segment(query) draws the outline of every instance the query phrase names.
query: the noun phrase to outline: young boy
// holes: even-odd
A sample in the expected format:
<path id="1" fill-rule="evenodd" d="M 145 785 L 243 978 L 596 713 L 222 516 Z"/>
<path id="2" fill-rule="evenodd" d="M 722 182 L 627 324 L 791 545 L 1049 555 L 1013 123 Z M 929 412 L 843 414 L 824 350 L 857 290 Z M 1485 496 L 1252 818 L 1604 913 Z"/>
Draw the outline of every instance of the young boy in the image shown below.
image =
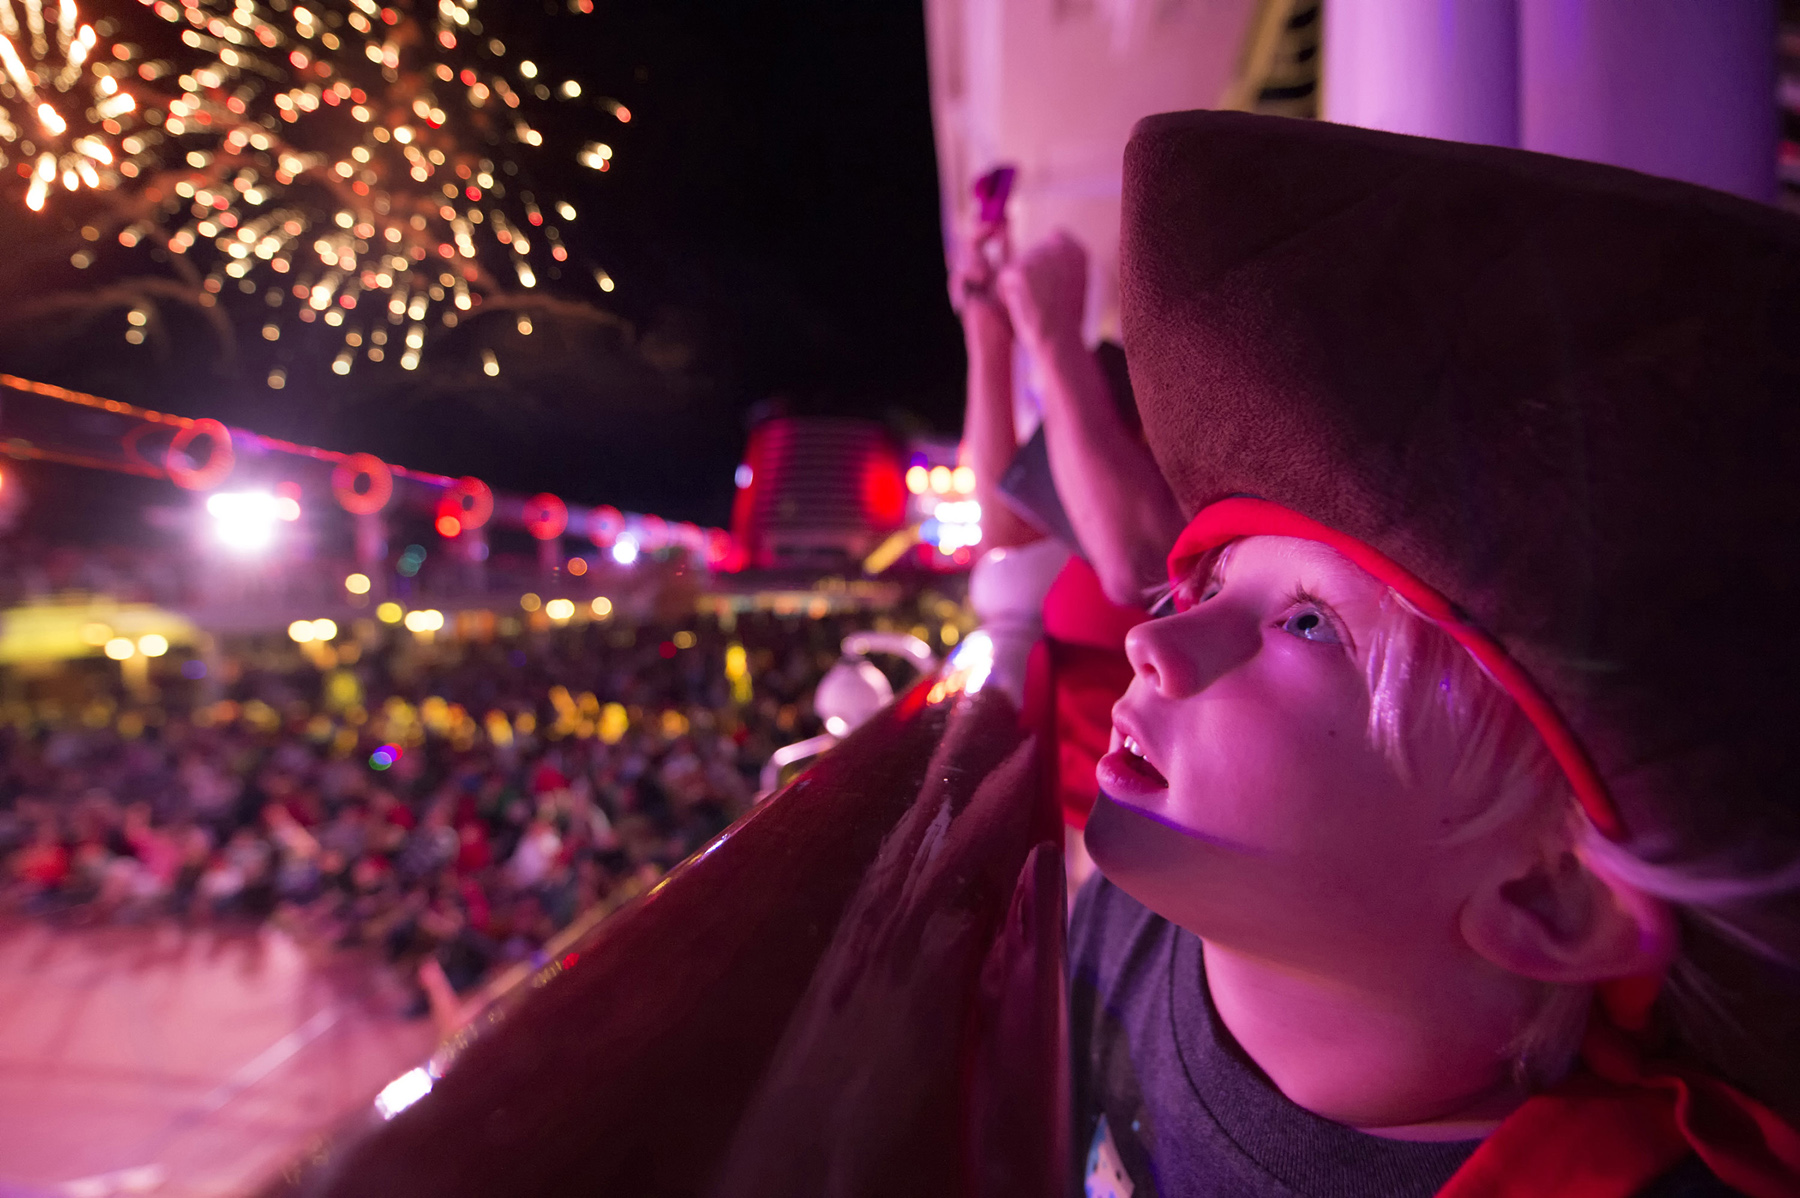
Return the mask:
<path id="1" fill-rule="evenodd" d="M 1169 558 L 1175 611 L 1128 634 L 1134 681 L 1119 704 L 1086 842 L 1102 873 L 1078 899 L 1070 938 L 1077 1146 L 1088 1195 L 1800 1195 L 1800 868 L 1800 767 L 1788 746 L 1800 711 L 1800 639 L 1780 621 L 1800 603 L 1800 221 L 1740 200 L 1590 164 L 1274 118 L 1194 112 L 1147 119 L 1127 150 L 1123 261 L 1127 356 L 1152 449 L 1192 521 Z"/>

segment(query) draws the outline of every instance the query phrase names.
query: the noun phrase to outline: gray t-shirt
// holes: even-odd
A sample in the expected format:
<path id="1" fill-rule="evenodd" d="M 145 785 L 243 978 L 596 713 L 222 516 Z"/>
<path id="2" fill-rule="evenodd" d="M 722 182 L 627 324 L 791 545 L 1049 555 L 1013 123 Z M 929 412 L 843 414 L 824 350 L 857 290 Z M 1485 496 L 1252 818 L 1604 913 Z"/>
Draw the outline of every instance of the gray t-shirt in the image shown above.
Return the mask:
<path id="1" fill-rule="evenodd" d="M 1211 1005 L 1198 938 L 1154 914 L 1097 874 L 1077 897 L 1070 933 L 1072 1073 L 1074 1080 L 1076 1172 L 1072 1193 L 1102 1198 L 1431 1198 L 1472 1153 L 1480 1141 L 1418 1143 L 1374 1137 L 1312 1114 L 1287 1099 L 1229 1037 Z M 1731 1193 L 1692 1159 L 1645 1191 L 1645 1198 L 1694 1198 Z"/>

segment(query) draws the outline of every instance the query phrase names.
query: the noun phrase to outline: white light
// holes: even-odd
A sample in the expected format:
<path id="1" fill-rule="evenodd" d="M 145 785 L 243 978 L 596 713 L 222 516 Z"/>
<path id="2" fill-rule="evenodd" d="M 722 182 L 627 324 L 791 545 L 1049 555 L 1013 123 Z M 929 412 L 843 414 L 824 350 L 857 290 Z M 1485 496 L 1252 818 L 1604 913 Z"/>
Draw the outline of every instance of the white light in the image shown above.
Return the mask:
<path id="1" fill-rule="evenodd" d="M 571 600 L 558 598 L 551 600 L 546 604 L 544 609 L 547 616 L 553 620 L 562 621 L 570 619 L 574 615 L 575 605 Z"/>
<path id="2" fill-rule="evenodd" d="M 312 621 L 311 626 L 314 640 L 320 642 L 327 642 L 335 639 L 338 633 L 338 627 L 334 621 L 328 618 L 320 618 Z"/>
<path id="3" fill-rule="evenodd" d="M 128 637 L 115 637 L 105 643 L 104 651 L 110 659 L 122 661 L 130 658 L 136 654 L 136 646 Z"/>
<path id="4" fill-rule="evenodd" d="M 140 637 L 137 643 L 138 651 L 147 657 L 160 657 L 167 653 L 169 646 L 168 640 L 159 634 L 150 633 Z"/>
<path id="5" fill-rule="evenodd" d="M 639 553 L 639 546 L 635 539 L 628 535 L 619 537 L 611 548 L 612 556 L 617 563 L 623 565 L 630 565 L 635 561 Z"/>
<path id="6" fill-rule="evenodd" d="M 403 623 L 408 630 L 416 633 L 423 632 L 434 632 L 444 627 L 445 619 L 441 611 L 434 609 L 423 609 L 406 612 Z"/>
<path id="7" fill-rule="evenodd" d="M 938 520 L 950 523 L 974 524 L 980 522 L 981 510 L 979 502 L 972 500 L 940 502 L 935 505 L 934 514 Z"/>
<path id="8" fill-rule="evenodd" d="M 848 724 L 842 717 L 833 715 L 825 719 L 825 730 L 833 736 L 840 737 L 846 736 L 850 729 Z"/>
<path id="9" fill-rule="evenodd" d="M 312 621 L 296 620 L 288 626 L 288 636 L 296 643 L 304 644 L 312 642 L 316 636 Z"/>
<path id="10" fill-rule="evenodd" d="M 979 526 L 959 523 L 941 523 L 937 526 L 934 543 L 941 553 L 951 554 L 962 548 L 971 547 L 980 543 L 981 533 Z"/>
<path id="11" fill-rule="evenodd" d="M 736 468 L 735 477 L 736 486 L 740 489 L 747 488 L 752 484 L 754 476 L 752 467 L 747 463 L 742 463 Z"/>
<path id="12" fill-rule="evenodd" d="M 969 635 L 952 655 L 949 661 L 949 674 L 953 677 L 960 675 L 962 679 L 962 690 L 968 694 L 975 694 L 982 689 L 992 669 L 994 657 L 994 647 L 991 639 L 986 632 L 978 630 Z"/>
<path id="13" fill-rule="evenodd" d="M 951 554 L 960 549 L 977 545 L 981 540 L 980 518 L 982 510 L 978 501 L 970 500 L 940 501 L 933 504 L 933 517 L 926 521 L 921 530 L 922 538 L 935 545 L 941 553 Z"/>
<path id="14" fill-rule="evenodd" d="M 425 1068 L 419 1067 L 411 1070 L 392 1081 L 377 1096 L 374 1104 L 376 1110 L 384 1120 L 389 1120 L 430 1093 L 433 1087 L 433 1079 Z"/>
<path id="15" fill-rule="evenodd" d="M 256 552 L 267 548 L 273 539 L 276 521 L 286 518 L 283 513 L 291 506 L 297 518 L 299 505 L 291 499 L 280 500 L 268 493 L 257 492 L 221 493 L 208 497 L 205 507 L 214 520 L 214 531 L 218 540 L 227 547 L 242 552 Z"/>

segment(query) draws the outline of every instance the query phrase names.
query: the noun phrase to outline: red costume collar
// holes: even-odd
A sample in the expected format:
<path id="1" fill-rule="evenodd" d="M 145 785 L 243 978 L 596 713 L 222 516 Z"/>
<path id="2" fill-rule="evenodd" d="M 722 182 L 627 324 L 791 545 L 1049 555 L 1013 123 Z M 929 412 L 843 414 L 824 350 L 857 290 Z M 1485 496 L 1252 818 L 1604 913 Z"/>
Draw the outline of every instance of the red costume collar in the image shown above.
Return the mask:
<path id="1" fill-rule="evenodd" d="M 1438 1194 L 1440 1198 L 1542 1198 L 1555 1194 L 1588 1198 L 1631 1198 L 1693 1151 L 1722 1181 L 1753 1198 L 1800 1197 L 1800 1133 L 1762 1105 L 1725 1082 L 1661 1055 L 1650 1019 L 1661 978 L 1627 978 L 1601 985 L 1582 1048 L 1583 1069 L 1553 1090 L 1532 1097 L 1503 1122 Z M 1270 501 L 1235 496 L 1206 506 L 1193 517 L 1168 556 L 1170 581 L 1184 581 L 1203 555 L 1237 538 L 1259 535 L 1284 536 L 1326 544 L 1396 592 L 1405 602 L 1463 646 L 1529 719 L 1562 769 L 1588 819 L 1608 839 L 1621 840 L 1626 831 L 1602 777 L 1560 712 L 1503 646 L 1436 589 L 1366 543 Z"/>

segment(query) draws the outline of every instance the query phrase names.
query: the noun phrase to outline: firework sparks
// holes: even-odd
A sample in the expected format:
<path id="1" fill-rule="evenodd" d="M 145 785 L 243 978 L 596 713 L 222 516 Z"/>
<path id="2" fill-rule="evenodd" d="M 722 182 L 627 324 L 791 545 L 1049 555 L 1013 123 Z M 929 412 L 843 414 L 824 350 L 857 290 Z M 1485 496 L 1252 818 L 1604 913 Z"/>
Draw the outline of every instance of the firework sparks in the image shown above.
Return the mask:
<path id="1" fill-rule="evenodd" d="M 108 64 L 94 60 L 99 37 L 93 25 L 80 23 L 74 0 L 60 0 L 53 14 L 47 13 L 41 0 L 22 0 L 23 16 L 11 0 L 0 0 L 0 148 L 0 167 L 8 166 L 17 154 L 20 172 L 29 180 L 25 201 L 34 211 L 41 210 L 56 182 L 69 190 L 106 188 L 117 183 L 113 138 L 123 130 L 120 120 L 131 116 L 135 100 L 120 88 Z"/>
<path id="2" fill-rule="evenodd" d="M 569 259 L 561 225 L 577 218 L 573 205 L 535 196 L 514 154 L 543 146 L 543 134 L 530 120 L 533 102 L 580 100 L 583 86 L 572 79 L 551 87 L 531 60 L 512 60 L 499 39 L 484 36 L 474 0 L 440 0 L 429 22 L 370 0 L 266 6 L 254 0 L 141 0 L 139 18 L 111 39 L 106 61 L 91 61 L 107 28 L 79 24 L 73 0 L 62 0 L 52 23 L 37 0 L 27 0 L 22 27 L 10 0 L 0 0 L 1 139 L 30 159 L 27 203 L 41 209 L 52 186 L 125 187 L 137 209 L 118 237 L 123 246 L 154 245 L 195 258 L 212 293 L 234 279 L 243 291 L 261 290 L 272 310 L 263 337 L 279 339 L 284 313 L 344 330 L 332 370 L 347 374 L 359 357 L 380 363 L 400 341 L 399 366 L 416 370 L 429 326 L 453 326 L 494 291 L 532 289 Z M 596 170 L 610 169 L 612 149 L 596 141 L 582 148 L 577 160 Z M 599 98 L 592 106 L 624 124 L 632 115 L 622 104 Z M 83 100 L 49 102 L 81 86 Z"/>

